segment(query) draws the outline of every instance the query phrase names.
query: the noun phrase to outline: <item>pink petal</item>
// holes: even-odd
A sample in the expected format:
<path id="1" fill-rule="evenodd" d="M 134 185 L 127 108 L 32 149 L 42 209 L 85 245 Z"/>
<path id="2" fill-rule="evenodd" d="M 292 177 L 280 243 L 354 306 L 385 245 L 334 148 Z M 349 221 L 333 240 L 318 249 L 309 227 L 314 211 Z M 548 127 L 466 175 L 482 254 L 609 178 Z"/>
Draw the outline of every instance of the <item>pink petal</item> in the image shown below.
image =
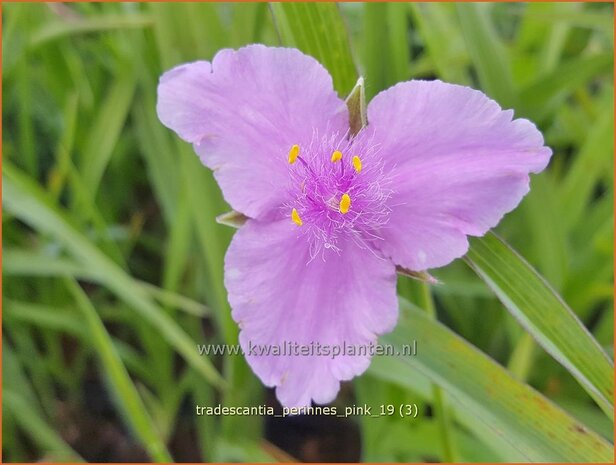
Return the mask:
<path id="1" fill-rule="evenodd" d="M 343 101 L 335 93 L 330 75 L 316 60 L 294 49 L 271 48 L 260 45 L 251 45 L 235 51 L 228 49 L 220 51 L 211 63 L 203 61 L 182 65 L 169 71 L 162 76 L 159 84 L 157 109 L 160 120 L 186 141 L 193 143 L 203 163 L 213 170 L 226 199 L 234 209 L 252 217 L 264 215 L 284 201 L 280 194 L 288 182 L 287 163 L 289 148 L 294 144 L 309 145 L 315 131 L 325 133 L 326 129 L 344 132 L 348 129 L 347 111 Z"/>
<path id="2" fill-rule="evenodd" d="M 236 234 L 226 255 L 225 276 L 233 317 L 241 327 L 240 341 L 249 364 L 265 385 L 276 387 L 277 396 L 283 405 L 290 407 L 310 405 L 311 399 L 318 403 L 328 403 L 336 397 L 341 380 L 347 380 L 362 373 L 368 367 L 370 356 L 300 356 L 252 355 L 248 353 L 251 345 L 277 344 L 280 348 L 286 342 L 308 345 L 317 343 L 340 347 L 344 344 L 351 345 L 376 343 L 376 335 L 392 330 L 397 318 L 396 278 L 394 264 L 365 249 L 360 249 L 351 239 L 343 243 L 339 254 L 331 250 L 311 261 L 308 243 L 296 225 L 288 219 L 272 223 L 265 223 L 250 219 Z"/>
<path id="3" fill-rule="evenodd" d="M 529 173 L 537 173 L 545 168 L 552 152 L 545 146 L 542 135 L 532 123 L 524 119 L 512 120 L 513 110 L 503 111 L 498 104 L 477 90 L 436 81 L 409 81 L 395 86 L 377 95 L 368 106 L 369 136 L 374 137 L 392 177 L 391 217 L 383 233 L 381 250 L 398 264 L 413 270 L 422 270 L 445 265 L 464 254 L 468 248 L 467 235 L 480 236 L 498 223 L 504 214 L 515 208 L 529 189 Z"/>

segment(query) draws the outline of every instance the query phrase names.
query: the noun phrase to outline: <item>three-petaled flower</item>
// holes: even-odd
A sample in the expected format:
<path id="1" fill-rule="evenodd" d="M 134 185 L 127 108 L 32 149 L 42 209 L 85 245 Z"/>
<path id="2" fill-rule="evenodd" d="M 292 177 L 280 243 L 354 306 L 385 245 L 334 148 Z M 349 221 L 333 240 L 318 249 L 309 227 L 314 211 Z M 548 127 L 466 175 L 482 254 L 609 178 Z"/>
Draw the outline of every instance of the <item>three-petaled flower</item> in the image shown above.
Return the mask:
<path id="1" fill-rule="evenodd" d="M 225 282 L 234 320 L 239 324 L 241 346 L 279 344 L 289 340 L 299 344 L 368 345 L 395 326 L 398 314 L 396 291 L 396 265 L 415 271 L 444 266 L 468 251 L 467 235 L 480 236 L 498 223 L 504 214 L 515 208 L 529 189 L 529 173 L 544 170 L 551 155 L 535 125 L 524 119 L 513 120 L 513 110 L 503 111 L 498 104 L 477 90 L 436 81 L 407 81 L 377 94 L 367 108 L 368 125 L 355 135 L 350 132 L 348 108 L 334 91 L 330 75 L 316 60 L 295 50 L 254 45 L 236 50 L 221 50 L 211 62 L 201 61 L 182 65 L 162 75 L 158 90 L 158 115 L 163 123 L 193 145 L 202 162 L 212 170 L 229 205 L 249 218 L 235 235 L 225 258 Z M 341 382 L 363 373 L 370 363 L 369 356 L 324 357 L 312 354 L 307 356 L 246 356 L 250 365 L 266 386 L 274 386 L 282 405 L 293 407 L 334 400 Z"/>

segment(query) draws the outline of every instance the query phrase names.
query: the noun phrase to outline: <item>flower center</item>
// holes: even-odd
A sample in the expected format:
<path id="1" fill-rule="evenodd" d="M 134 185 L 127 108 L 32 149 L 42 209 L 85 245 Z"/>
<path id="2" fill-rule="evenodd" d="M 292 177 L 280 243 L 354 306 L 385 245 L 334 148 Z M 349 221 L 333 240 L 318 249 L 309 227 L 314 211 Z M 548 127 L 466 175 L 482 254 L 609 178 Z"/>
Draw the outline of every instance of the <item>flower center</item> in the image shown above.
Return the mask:
<path id="1" fill-rule="evenodd" d="M 310 144 L 303 146 L 296 144 L 291 146 L 288 153 L 289 173 L 290 180 L 288 192 L 289 201 L 283 207 L 293 223 L 300 227 L 300 233 L 308 236 L 312 258 L 325 249 L 340 250 L 340 239 L 349 238 L 362 246 L 379 239 L 380 230 L 388 220 L 390 210 L 386 203 L 393 192 L 388 188 L 389 182 L 383 172 L 383 165 L 377 147 L 373 146 L 365 137 L 352 139 L 334 134 L 324 138 L 314 137 Z"/>

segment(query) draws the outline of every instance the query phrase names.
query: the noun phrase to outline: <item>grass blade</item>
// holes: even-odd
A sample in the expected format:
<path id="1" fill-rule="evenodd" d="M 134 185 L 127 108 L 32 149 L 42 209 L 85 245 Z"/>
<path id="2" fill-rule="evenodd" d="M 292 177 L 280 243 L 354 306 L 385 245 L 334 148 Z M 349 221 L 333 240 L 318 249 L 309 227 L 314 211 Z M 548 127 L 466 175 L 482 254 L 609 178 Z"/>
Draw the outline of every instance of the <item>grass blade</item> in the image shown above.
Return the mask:
<path id="1" fill-rule="evenodd" d="M 563 180 L 559 193 L 566 208 L 563 212 L 563 223 L 570 227 L 579 223 L 582 216 L 590 206 L 598 186 L 603 180 L 608 184 L 613 177 L 614 147 L 614 111 L 606 106 L 604 112 L 596 122 L 595 126 L 591 128 L 585 141 Z"/>
<path id="2" fill-rule="evenodd" d="M 319 61 L 331 73 L 334 83 L 334 87 L 342 97 L 346 97 L 353 87 L 358 77 L 349 42 L 346 26 L 335 3 L 281 3 L 275 2 L 270 4 L 272 13 L 283 45 L 296 47 Z"/>
<path id="3" fill-rule="evenodd" d="M 160 437 L 154 428 L 152 420 L 147 412 L 134 384 L 114 347 L 111 338 L 92 304 L 84 292 L 74 280 L 67 278 L 66 283 L 81 311 L 91 338 L 90 340 L 95 350 L 94 351 L 99 357 L 105 372 L 116 394 L 117 400 L 125 413 L 125 417 L 140 439 L 142 444 L 152 459 L 158 462 L 169 463 L 172 459 Z"/>
<path id="4" fill-rule="evenodd" d="M 482 238 L 471 239 L 471 247 L 465 259 L 473 270 L 484 280 L 514 317 L 525 327 L 538 343 L 573 375 L 607 415 L 613 418 L 613 394 L 614 384 L 612 363 L 592 336 L 566 304 L 550 287 L 544 279 L 521 257 L 494 234 L 489 234 Z"/>
<path id="5" fill-rule="evenodd" d="M 103 15 L 96 17 L 90 17 L 74 19 L 70 21 L 62 21 L 50 22 L 34 33 L 29 45 L 33 48 L 40 46 L 50 41 L 69 36 L 90 33 L 101 32 L 120 29 L 135 28 L 143 28 L 151 26 L 152 22 L 150 17 L 143 15 L 133 14 L 131 15 Z"/>
<path id="6" fill-rule="evenodd" d="M 596 54 L 598 55 L 577 57 L 566 62 L 547 74 L 521 89 L 519 98 L 521 115 L 540 121 L 547 117 L 559 104 L 581 86 L 603 73 L 608 73 L 613 67 L 613 59 L 611 54 Z"/>
<path id="7" fill-rule="evenodd" d="M 474 426 L 477 437 L 481 437 L 490 429 L 489 438 L 498 437 L 508 448 L 516 453 L 514 461 L 551 462 L 611 462 L 614 448 L 605 440 L 584 426 L 530 387 L 516 380 L 503 368 L 473 346 L 441 324 L 431 319 L 421 310 L 403 302 L 402 318 L 394 332 L 382 338 L 382 342 L 393 344 L 400 352 L 412 339 L 417 341 L 417 355 L 413 357 L 387 357 L 389 372 L 396 372 L 396 378 L 404 384 L 413 383 L 410 379 L 421 375 L 442 387 L 451 399 L 458 417 L 474 417 L 463 422 L 468 426 Z M 385 358 L 377 358 L 376 364 Z"/>
<path id="8" fill-rule="evenodd" d="M 365 3 L 364 8 L 362 53 L 365 70 L 366 85 L 366 92 L 369 100 L 380 91 L 409 78 L 410 68 L 409 58 L 410 54 L 407 36 L 407 21 L 408 5 L 401 3 Z"/>
<path id="9" fill-rule="evenodd" d="M 3 276 L 39 276 L 54 277 L 69 276 L 77 279 L 99 284 L 105 286 L 105 278 L 99 275 L 97 271 L 80 265 L 71 260 L 49 256 L 42 253 L 35 253 L 12 248 L 5 248 L 3 256 Z M 135 284 L 143 289 L 152 297 L 163 305 L 171 306 L 196 317 L 205 317 L 211 314 L 210 309 L 203 304 L 178 293 L 165 289 L 144 281 L 135 280 Z"/>
<path id="10" fill-rule="evenodd" d="M 10 413 L 15 420 L 28 435 L 31 439 L 47 453 L 46 457 L 48 461 L 56 461 L 60 462 L 65 461 L 83 462 L 83 460 L 58 434 L 58 433 L 31 409 L 28 401 L 18 393 L 10 389 L 3 388 L 2 397 L 2 406 L 5 413 Z"/>
<path id="11" fill-rule="evenodd" d="M 475 3 L 456 4 L 460 23 L 470 57 L 477 71 L 481 85 L 488 95 L 497 101 L 503 108 L 511 108 L 515 106 L 515 93 L 512 76 L 507 58 L 507 52 L 496 32 L 489 16 L 488 5 Z"/>
<path id="12" fill-rule="evenodd" d="M 449 10 L 450 5 L 438 2 L 432 3 L 410 3 L 411 12 L 415 21 L 419 34 L 425 43 L 426 53 L 434 68 L 438 77 L 453 83 L 468 85 L 470 81 L 466 70 L 468 61 L 463 39 L 458 23 L 454 19 Z"/>
<path id="13" fill-rule="evenodd" d="M 3 206 L 18 218 L 41 232 L 50 234 L 85 266 L 97 270 L 97 274 L 109 289 L 134 309 L 146 321 L 155 327 L 161 336 L 173 347 L 207 380 L 218 387 L 223 387 L 225 383 L 209 360 L 198 355 L 194 348 L 194 343 L 179 325 L 152 301 L 145 291 L 135 284 L 134 280 L 100 251 L 67 220 L 60 210 L 50 203 L 45 193 L 32 181 L 5 162 L 3 166 Z"/>
<path id="14" fill-rule="evenodd" d="M 91 197 L 95 198 L 99 184 L 112 155 L 115 146 L 118 140 L 127 117 L 136 87 L 136 79 L 132 68 L 128 65 L 117 78 L 109 90 L 106 98 L 92 126 L 83 155 L 83 180 L 90 190 Z"/>

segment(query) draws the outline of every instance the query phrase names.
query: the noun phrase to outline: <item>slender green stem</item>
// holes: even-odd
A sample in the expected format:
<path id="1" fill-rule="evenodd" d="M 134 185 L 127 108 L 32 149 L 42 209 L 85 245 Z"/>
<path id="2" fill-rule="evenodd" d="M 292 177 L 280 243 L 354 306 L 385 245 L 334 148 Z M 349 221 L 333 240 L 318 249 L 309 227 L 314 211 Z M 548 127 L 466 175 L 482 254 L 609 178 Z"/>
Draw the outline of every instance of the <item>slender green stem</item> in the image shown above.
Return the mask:
<path id="1" fill-rule="evenodd" d="M 453 423 L 446 406 L 444 394 L 442 390 L 437 384 L 432 384 L 433 408 L 433 413 L 438 423 L 439 430 L 441 435 L 443 460 L 445 462 L 452 463 L 456 461 L 456 457 L 453 436 Z M 421 305 L 432 319 L 436 320 L 437 318 L 435 306 L 429 285 L 423 282 L 421 297 L 422 300 Z"/>

